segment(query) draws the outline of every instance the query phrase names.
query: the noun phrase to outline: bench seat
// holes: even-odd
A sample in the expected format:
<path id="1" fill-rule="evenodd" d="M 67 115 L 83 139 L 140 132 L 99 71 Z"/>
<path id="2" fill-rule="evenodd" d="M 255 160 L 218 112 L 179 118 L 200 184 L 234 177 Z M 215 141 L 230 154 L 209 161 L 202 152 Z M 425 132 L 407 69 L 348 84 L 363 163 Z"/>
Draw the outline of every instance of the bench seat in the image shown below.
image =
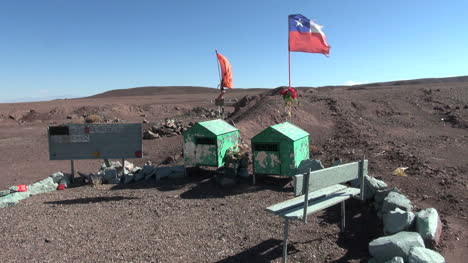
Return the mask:
<path id="1" fill-rule="evenodd" d="M 307 215 L 314 213 L 339 203 L 360 194 L 360 189 L 339 184 L 330 186 L 309 193 L 308 200 L 309 200 L 308 204 Z M 304 211 L 304 195 L 270 206 L 265 210 L 271 213 L 282 217 L 286 219 L 302 219 Z"/>

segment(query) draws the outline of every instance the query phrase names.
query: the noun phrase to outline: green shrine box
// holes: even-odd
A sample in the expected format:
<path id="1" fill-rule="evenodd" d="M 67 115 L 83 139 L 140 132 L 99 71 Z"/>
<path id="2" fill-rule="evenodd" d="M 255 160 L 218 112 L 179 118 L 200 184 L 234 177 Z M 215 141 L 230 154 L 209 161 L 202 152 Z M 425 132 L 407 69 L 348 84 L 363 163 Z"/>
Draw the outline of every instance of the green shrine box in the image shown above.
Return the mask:
<path id="1" fill-rule="evenodd" d="M 224 164 L 223 159 L 227 149 L 237 144 L 239 140 L 239 133 L 238 129 L 232 126 L 223 120 L 218 119 L 209 121 L 198 122 L 184 133 L 184 161 L 186 166 L 209 166 L 220 167 Z"/>
<path id="2" fill-rule="evenodd" d="M 301 161 L 309 159 L 309 134 L 305 131 L 290 123 L 284 122 L 269 127 L 253 137 L 251 141 L 253 154 L 253 166 L 254 174 L 266 174 L 288 176 L 294 176 Z"/>

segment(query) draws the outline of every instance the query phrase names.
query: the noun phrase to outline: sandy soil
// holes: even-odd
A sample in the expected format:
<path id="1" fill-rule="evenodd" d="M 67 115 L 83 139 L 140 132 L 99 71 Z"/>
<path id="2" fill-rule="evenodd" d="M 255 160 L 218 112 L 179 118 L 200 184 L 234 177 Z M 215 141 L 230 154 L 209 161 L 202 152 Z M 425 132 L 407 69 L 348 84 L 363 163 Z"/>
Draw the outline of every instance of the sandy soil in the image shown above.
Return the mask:
<path id="1" fill-rule="evenodd" d="M 95 188 L 78 184 L 73 188 L 32 197 L 13 207 L 1 210 L 0 231 L 0 256 L 3 262 L 37 261 L 42 262 L 260 262 L 280 261 L 282 221 L 266 213 L 264 207 L 292 197 L 289 179 L 269 177 L 260 178 L 256 187 L 245 183 L 226 189 L 215 187 L 210 170 L 195 170 L 189 178 L 156 182 L 146 182 L 124 186 L 105 185 Z M 370 161 L 370 174 L 400 189 L 413 200 L 417 208 L 435 207 L 440 213 L 444 226 L 443 241 L 437 249 L 450 262 L 463 262 L 468 246 L 466 207 L 468 180 L 468 81 L 462 77 L 454 80 L 401 82 L 350 87 L 299 88 L 299 105 L 293 107 L 291 118 L 287 114 L 277 90 L 238 90 L 228 94 L 227 98 L 237 97 L 240 101 L 229 119 L 239 127 L 244 140 L 248 142 L 252 136 L 270 125 L 288 120 L 309 132 L 312 156 L 329 166 L 337 157 L 346 162 L 358 159 L 364 154 Z M 110 121 L 141 122 L 144 118 L 150 122 L 145 127 L 169 117 L 188 122 L 208 119 L 193 111 L 193 107 L 215 108 L 211 101 L 217 93 L 201 88 L 178 88 L 177 92 L 147 90 L 145 95 L 133 96 L 136 90 L 106 93 L 90 98 L 31 103 L 0 104 L 0 168 L 0 188 L 39 180 L 58 170 L 69 171 L 69 161 L 48 161 L 47 125 L 83 121 L 82 115 L 95 113 Z M 291 228 L 290 258 L 292 262 L 364 262 L 368 259 L 367 243 L 381 234 L 381 227 L 371 211 L 351 201 L 347 207 L 349 227 L 345 235 L 338 232 L 339 208 L 333 207 L 311 217 L 307 225 L 297 222 Z M 182 136 L 144 141 L 145 159 L 131 160 L 141 166 L 147 159 L 157 164 L 167 157 L 180 155 L 182 148 Z M 79 172 L 96 172 L 102 162 L 94 160 L 76 162 Z M 398 167 L 409 167 L 407 177 L 394 177 L 391 172 Z"/>

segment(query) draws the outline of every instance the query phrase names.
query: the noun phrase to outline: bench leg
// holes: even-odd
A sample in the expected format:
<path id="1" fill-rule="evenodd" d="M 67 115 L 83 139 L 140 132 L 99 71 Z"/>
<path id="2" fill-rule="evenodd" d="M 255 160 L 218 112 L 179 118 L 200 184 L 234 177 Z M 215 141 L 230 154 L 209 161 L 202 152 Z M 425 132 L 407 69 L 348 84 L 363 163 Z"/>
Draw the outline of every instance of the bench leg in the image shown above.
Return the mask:
<path id="1" fill-rule="evenodd" d="M 341 204 L 341 232 L 344 232 L 345 230 L 345 201 L 342 201 Z"/>
<path id="2" fill-rule="evenodd" d="M 287 262 L 287 252 L 288 238 L 289 224 L 289 220 L 285 218 L 284 225 L 283 249 L 283 253 L 282 262 L 285 263 Z"/>

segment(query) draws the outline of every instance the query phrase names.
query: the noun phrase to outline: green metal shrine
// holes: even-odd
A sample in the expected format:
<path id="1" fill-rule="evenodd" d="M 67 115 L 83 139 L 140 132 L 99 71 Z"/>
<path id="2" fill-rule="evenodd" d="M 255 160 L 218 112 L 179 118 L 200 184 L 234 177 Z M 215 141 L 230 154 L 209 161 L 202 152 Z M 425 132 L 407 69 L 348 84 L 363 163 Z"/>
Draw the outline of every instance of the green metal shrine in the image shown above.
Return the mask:
<path id="1" fill-rule="evenodd" d="M 218 119 L 202 122 L 198 122 L 184 133 L 184 161 L 186 166 L 205 166 L 220 167 L 224 165 L 224 161 L 223 160 L 227 149 L 239 143 L 239 133 L 238 129 L 223 120 Z"/>
<path id="2" fill-rule="evenodd" d="M 264 174 L 288 176 L 294 176 L 301 161 L 309 159 L 309 133 L 288 122 L 277 124 L 267 128 L 255 136 L 251 140 L 253 155 L 253 168 L 254 174 Z"/>

